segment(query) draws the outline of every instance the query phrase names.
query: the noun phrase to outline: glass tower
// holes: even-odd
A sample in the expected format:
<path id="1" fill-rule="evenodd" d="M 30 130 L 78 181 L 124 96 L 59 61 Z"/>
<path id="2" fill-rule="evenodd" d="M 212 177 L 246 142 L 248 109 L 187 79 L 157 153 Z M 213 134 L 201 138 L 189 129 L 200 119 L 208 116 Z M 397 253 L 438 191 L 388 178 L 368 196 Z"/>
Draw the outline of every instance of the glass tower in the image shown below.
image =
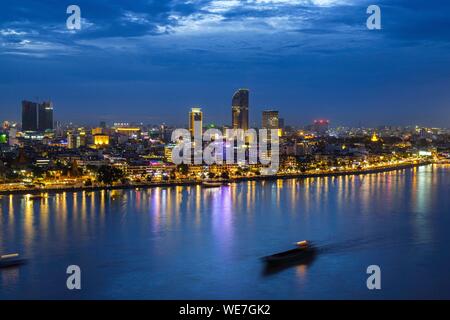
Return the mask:
<path id="1" fill-rule="evenodd" d="M 239 129 L 248 130 L 249 126 L 249 119 L 248 115 L 249 103 L 249 90 L 245 89 L 240 89 L 233 95 L 232 102 L 232 125 L 233 129 Z"/>

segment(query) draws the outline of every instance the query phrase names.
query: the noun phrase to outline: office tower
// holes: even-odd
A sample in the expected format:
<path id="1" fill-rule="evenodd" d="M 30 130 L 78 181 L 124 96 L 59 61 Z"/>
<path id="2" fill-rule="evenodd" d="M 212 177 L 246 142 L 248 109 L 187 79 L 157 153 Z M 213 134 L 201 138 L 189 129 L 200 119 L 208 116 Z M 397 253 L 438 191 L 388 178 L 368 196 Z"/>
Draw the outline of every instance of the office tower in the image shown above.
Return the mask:
<path id="1" fill-rule="evenodd" d="M 249 126 L 249 119 L 248 115 L 249 103 L 249 90 L 245 89 L 240 89 L 233 95 L 232 102 L 232 129 L 241 129 L 248 130 Z"/>
<path id="2" fill-rule="evenodd" d="M 201 135 L 200 134 L 202 133 L 203 123 L 203 114 L 201 110 L 201 108 L 191 108 L 191 110 L 189 114 L 189 130 L 191 134 L 191 136 L 195 136 L 197 134 Z M 196 132 L 195 122 L 201 122 L 197 126 L 198 129 L 199 127 L 200 132 Z"/>
<path id="3" fill-rule="evenodd" d="M 38 105 L 38 131 L 54 130 L 53 129 L 53 106 L 52 104 L 49 100 L 48 102 L 44 102 Z"/>
<path id="4" fill-rule="evenodd" d="M 25 131 L 37 131 L 38 127 L 37 128 L 38 122 L 38 116 L 37 109 L 38 103 L 33 102 L 24 100 L 23 102 L 22 100 L 22 130 Z"/>
<path id="5" fill-rule="evenodd" d="M 279 127 L 279 112 L 274 110 L 266 110 L 268 111 L 263 111 L 262 116 L 262 128 L 267 129 L 278 129 Z"/>
<path id="6" fill-rule="evenodd" d="M 38 103 L 24 100 L 22 103 L 22 131 L 44 131 L 53 129 L 53 106 L 51 102 Z"/>

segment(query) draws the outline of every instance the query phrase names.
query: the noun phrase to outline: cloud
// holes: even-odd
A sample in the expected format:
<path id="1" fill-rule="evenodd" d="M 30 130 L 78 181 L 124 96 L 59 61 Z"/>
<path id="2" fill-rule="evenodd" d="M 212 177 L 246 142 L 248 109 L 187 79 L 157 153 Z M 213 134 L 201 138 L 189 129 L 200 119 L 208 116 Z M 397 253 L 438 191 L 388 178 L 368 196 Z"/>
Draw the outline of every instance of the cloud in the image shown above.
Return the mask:
<path id="1" fill-rule="evenodd" d="M 6 43 L 0 49 L 15 47 L 14 52 L 30 52 L 30 47 L 17 45 L 18 40 L 29 40 L 43 53 L 48 47 L 48 54 L 61 54 L 62 48 L 67 48 L 67 54 L 74 54 L 81 50 L 88 52 L 100 49 L 109 48 L 111 54 L 129 49 L 136 54 L 149 55 L 148 48 L 155 50 L 171 48 L 178 51 L 228 53 L 240 48 L 245 49 L 245 54 L 259 55 L 263 52 L 269 55 L 276 53 L 281 56 L 285 54 L 316 52 L 329 52 L 354 48 L 369 47 L 375 43 L 381 46 L 403 45 L 404 41 L 421 43 L 427 37 L 436 41 L 444 41 L 450 37 L 447 19 L 434 8 L 427 8 L 419 12 L 408 7 L 416 8 L 418 4 L 417 0 L 381 0 L 383 25 L 383 32 L 370 32 L 365 28 L 366 8 L 370 1 L 366 0 L 201 0 L 133 1 L 126 4 L 119 0 L 103 1 L 88 1 L 80 0 L 82 16 L 82 30 L 77 31 L 65 29 L 65 10 L 56 12 L 51 5 L 51 1 L 43 1 L 43 5 L 46 9 L 44 17 L 30 9 L 16 21 L 3 20 L 0 24 L 0 39 Z M 442 28 L 430 35 L 433 16 Z M 17 7 L 10 7 L 11 12 L 21 12 Z M 248 48 L 259 48 L 252 51 Z"/>
<path id="2" fill-rule="evenodd" d="M 149 24 L 151 23 L 148 19 L 147 14 L 143 13 L 138 13 L 130 11 L 125 11 L 122 16 L 120 20 L 123 22 L 128 23 L 133 23 L 143 25 Z"/>
<path id="3" fill-rule="evenodd" d="M 6 29 L 0 29 L 0 35 L 5 36 L 20 36 L 28 34 L 26 33 L 28 32 L 20 31 L 13 29 L 8 28 Z"/>

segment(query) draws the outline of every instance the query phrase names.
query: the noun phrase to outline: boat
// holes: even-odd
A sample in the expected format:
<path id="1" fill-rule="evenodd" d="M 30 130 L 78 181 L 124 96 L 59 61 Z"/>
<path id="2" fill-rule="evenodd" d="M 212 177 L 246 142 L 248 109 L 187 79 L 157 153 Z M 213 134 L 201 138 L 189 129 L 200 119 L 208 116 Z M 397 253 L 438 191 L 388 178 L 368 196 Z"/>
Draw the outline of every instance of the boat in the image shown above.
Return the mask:
<path id="1" fill-rule="evenodd" d="M 1 255 L 0 258 L 0 268 L 3 268 L 16 266 L 24 264 L 26 261 L 26 259 L 21 258 L 19 254 L 17 253 L 12 253 L 14 254 Z"/>
<path id="2" fill-rule="evenodd" d="M 206 180 L 202 181 L 202 187 L 209 188 L 215 188 L 230 184 L 229 183 L 228 180 L 222 179 L 218 180 Z"/>
<path id="3" fill-rule="evenodd" d="M 287 263 L 295 261 L 300 261 L 304 259 L 308 259 L 312 257 L 316 254 L 316 249 L 308 240 L 304 240 L 296 243 L 295 242 L 296 248 L 286 251 L 278 253 L 268 256 L 261 258 L 268 264 L 280 264 Z"/>

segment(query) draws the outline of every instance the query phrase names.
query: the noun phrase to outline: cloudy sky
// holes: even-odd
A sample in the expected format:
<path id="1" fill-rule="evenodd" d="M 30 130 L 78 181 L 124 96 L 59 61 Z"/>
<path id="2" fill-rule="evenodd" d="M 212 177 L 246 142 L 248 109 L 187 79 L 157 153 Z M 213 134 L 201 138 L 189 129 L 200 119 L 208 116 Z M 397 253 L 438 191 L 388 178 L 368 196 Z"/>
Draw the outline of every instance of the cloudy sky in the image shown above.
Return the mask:
<path id="1" fill-rule="evenodd" d="M 243 87 L 251 90 L 250 120 L 252 125 L 259 125 L 261 110 L 277 108 L 287 124 L 304 125 L 319 117 L 328 118 L 335 124 L 362 125 L 373 126 L 383 124 L 416 124 L 450 127 L 450 1 L 384 0 L 138 0 L 131 1 L 103 0 L 63 1 L 59 0 L 2 1 L 0 12 L 0 119 L 20 120 L 20 104 L 23 99 L 50 99 L 54 102 L 56 120 L 95 123 L 99 121 L 137 121 L 185 125 L 189 107 L 202 106 L 206 122 L 229 123 L 231 96 L 236 89 Z M 76 4 L 81 8 L 82 29 L 76 31 L 66 29 L 67 5 Z M 367 7 L 371 4 L 380 5 L 382 17 L 382 30 L 366 29 Z"/>

